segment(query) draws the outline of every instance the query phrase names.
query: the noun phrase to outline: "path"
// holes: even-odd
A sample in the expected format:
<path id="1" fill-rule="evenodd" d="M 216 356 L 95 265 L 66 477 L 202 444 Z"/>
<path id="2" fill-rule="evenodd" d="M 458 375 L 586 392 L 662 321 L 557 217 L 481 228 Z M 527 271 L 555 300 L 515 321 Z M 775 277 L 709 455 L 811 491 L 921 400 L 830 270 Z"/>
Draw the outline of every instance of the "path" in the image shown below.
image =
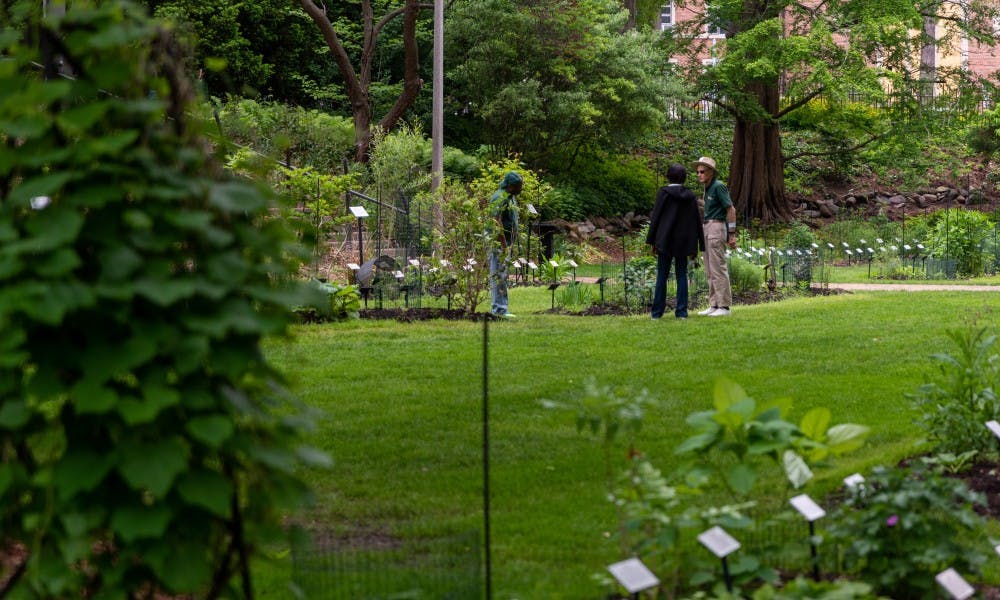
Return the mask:
<path id="1" fill-rule="evenodd" d="M 972 285 L 938 284 L 877 283 L 876 283 L 830 283 L 825 287 L 850 291 L 969 291 L 1000 292 L 1000 285 Z M 582 283 L 597 283 L 597 277 L 579 277 L 575 279 Z M 823 288 L 821 284 L 813 283 L 812 288 Z"/>
<path id="2" fill-rule="evenodd" d="M 831 283 L 826 287 L 851 291 L 967 291 L 1000 292 L 1000 286 L 982 285 L 929 284 L 916 284 L 894 283 L 890 284 L 848 283 Z M 821 284 L 813 284 L 813 288 L 821 288 Z"/>

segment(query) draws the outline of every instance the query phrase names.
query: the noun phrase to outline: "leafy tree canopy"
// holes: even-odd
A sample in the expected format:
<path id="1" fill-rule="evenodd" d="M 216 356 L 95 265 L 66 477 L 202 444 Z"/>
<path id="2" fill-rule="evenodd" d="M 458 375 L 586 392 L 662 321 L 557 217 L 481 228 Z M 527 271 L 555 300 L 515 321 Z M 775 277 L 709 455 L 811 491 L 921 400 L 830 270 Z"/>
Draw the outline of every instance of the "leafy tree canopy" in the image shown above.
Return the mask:
<path id="1" fill-rule="evenodd" d="M 852 98 L 881 103 L 891 101 L 897 116 L 911 118 L 934 82 L 940 91 L 965 89 L 972 81 L 967 71 L 935 65 L 922 58 L 943 47 L 956 54 L 961 40 L 992 41 L 992 24 L 998 10 L 990 1 L 978 0 L 962 4 L 908 0 L 844 0 L 805 5 L 786 0 L 713 0 L 706 12 L 700 2 L 687 1 L 679 3 L 698 12 L 698 18 L 680 24 L 667 37 L 674 53 L 679 56 L 696 91 L 731 113 L 737 122 L 729 167 L 731 191 L 739 209 L 748 217 L 769 220 L 786 218 L 791 215 L 784 197 L 783 168 L 786 157 L 782 154 L 780 124 L 817 97 L 831 104 L 843 103 Z M 872 122 L 863 123 L 869 130 L 852 128 L 849 120 L 827 129 L 853 134 L 858 142 L 894 133 L 888 122 L 871 129 Z M 718 63 L 705 67 L 700 60 L 711 44 L 703 35 L 708 26 L 721 27 L 727 36 L 711 50 Z M 848 111 L 827 111 L 826 119 L 852 114 Z"/>
<path id="2" fill-rule="evenodd" d="M 554 172 L 572 167 L 573 156 L 599 146 L 610 149 L 627 147 L 662 124 L 668 100 L 680 92 L 668 75 L 667 56 L 658 44 L 659 36 L 649 31 L 621 33 L 628 15 L 614 0 L 578 0 L 571 7 L 549 0 L 527 4 L 506 0 L 473 0 L 455 4 L 446 16 L 447 56 L 465 55 L 465 60 L 447 63 L 447 131 L 457 133 L 465 147 L 487 144 L 499 155 L 519 151 L 528 163 L 540 165 Z"/>

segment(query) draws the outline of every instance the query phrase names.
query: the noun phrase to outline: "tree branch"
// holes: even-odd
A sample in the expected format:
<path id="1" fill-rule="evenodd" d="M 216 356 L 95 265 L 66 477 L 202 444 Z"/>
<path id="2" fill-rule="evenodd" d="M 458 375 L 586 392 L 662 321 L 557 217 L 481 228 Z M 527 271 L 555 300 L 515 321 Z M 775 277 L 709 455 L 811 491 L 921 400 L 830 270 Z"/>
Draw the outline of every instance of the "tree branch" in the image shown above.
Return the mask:
<path id="1" fill-rule="evenodd" d="M 346 50 L 341 42 L 328 17 L 324 8 L 317 6 L 314 0 L 299 0 L 300 5 L 318 26 L 325 40 L 344 79 L 349 99 L 353 105 L 357 102 L 367 103 L 357 75 L 354 69 Z"/>
<path id="2" fill-rule="evenodd" d="M 420 10 L 420 5 L 414 0 L 406 0 L 403 28 L 404 62 L 403 91 L 390 109 L 378 124 L 386 131 L 390 130 L 406 111 L 413 104 L 423 85 L 423 81 L 419 78 L 419 47 L 417 42 L 416 29 L 417 20 Z"/>
<path id="3" fill-rule="evenodd" d="M 27 570 L 29 560 L 26 555 L 20 562 L 16 563 L 16 567 L 9 575 L 4 585 L 0 586 L 0 598 L 6 597 L 9 592 L 13 590 L 18 581 L 24 576 Z M 10 548 L 17 549 L 17 544 L 11 542 L 6 545 Z"/>
<path id="4" fill-rule="evenodd" d="M 736 106 L 731 104 L 726 103 L 716 97 L 704 95 L 701 100 L 710 102 L 736 118 L 737 114 Z"/>
<path id="5" fill-rule="evenodd" d="M 885 133 L 878 133 L 873 135 L 866 140 L 849 148 L 834 150 L 823 152 L 800 152 L 783 158 L 787 162 L 796 159 L 808 156 L 827 156 L 838 153 L 845 152 L 852 152 L 860 149 L 885 136 Z"/>
<path id="6" fill-rule="evenodd" d="M 797 101 L 789 105 L 784 109 L 778 112 L 778 114 L 774 118 L 779 119 L 790 112 L 794 111 L 822 93 L 826 89 L 825 86 L 821 86 L 821 87 L 809 94 L 801 98 Z"/>

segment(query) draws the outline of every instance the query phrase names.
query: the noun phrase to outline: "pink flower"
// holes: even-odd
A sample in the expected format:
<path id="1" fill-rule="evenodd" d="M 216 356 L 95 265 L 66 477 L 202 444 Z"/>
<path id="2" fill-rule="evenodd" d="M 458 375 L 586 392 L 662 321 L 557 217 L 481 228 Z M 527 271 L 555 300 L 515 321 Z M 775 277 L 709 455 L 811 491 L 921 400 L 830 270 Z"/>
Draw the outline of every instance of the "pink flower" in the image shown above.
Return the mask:
<path id="1" fill-rule="evenodd" d="M 898 515 L 894 514 L 892 515 L 886 519 L 886 525 L 889 527 L 893 527 L 898 524 L 899 519 Z"/>

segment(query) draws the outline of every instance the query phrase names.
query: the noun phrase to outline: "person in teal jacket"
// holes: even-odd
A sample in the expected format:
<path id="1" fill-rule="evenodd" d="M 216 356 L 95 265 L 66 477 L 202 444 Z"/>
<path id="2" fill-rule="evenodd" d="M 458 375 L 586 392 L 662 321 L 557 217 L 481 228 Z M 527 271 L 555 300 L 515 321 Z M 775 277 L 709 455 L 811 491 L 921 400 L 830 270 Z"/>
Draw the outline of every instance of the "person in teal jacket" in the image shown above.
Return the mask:
<path id="1" fill-rule="evenodd" d="M 517 195 L 522 191 L 523 179 L 517 172 L 511 171 L 506 174 L 500 184 L 498 189 L 491 197 L 489 203 L 490 216 L 493 220 L 493 232 L 494 242 L 488 258 L 490 273 L 491 313 L 499 317 L 510 318 L 515 316 L 508 311 L 507 269 L 512 247 L 518 241 L 518 210 Z"/>

